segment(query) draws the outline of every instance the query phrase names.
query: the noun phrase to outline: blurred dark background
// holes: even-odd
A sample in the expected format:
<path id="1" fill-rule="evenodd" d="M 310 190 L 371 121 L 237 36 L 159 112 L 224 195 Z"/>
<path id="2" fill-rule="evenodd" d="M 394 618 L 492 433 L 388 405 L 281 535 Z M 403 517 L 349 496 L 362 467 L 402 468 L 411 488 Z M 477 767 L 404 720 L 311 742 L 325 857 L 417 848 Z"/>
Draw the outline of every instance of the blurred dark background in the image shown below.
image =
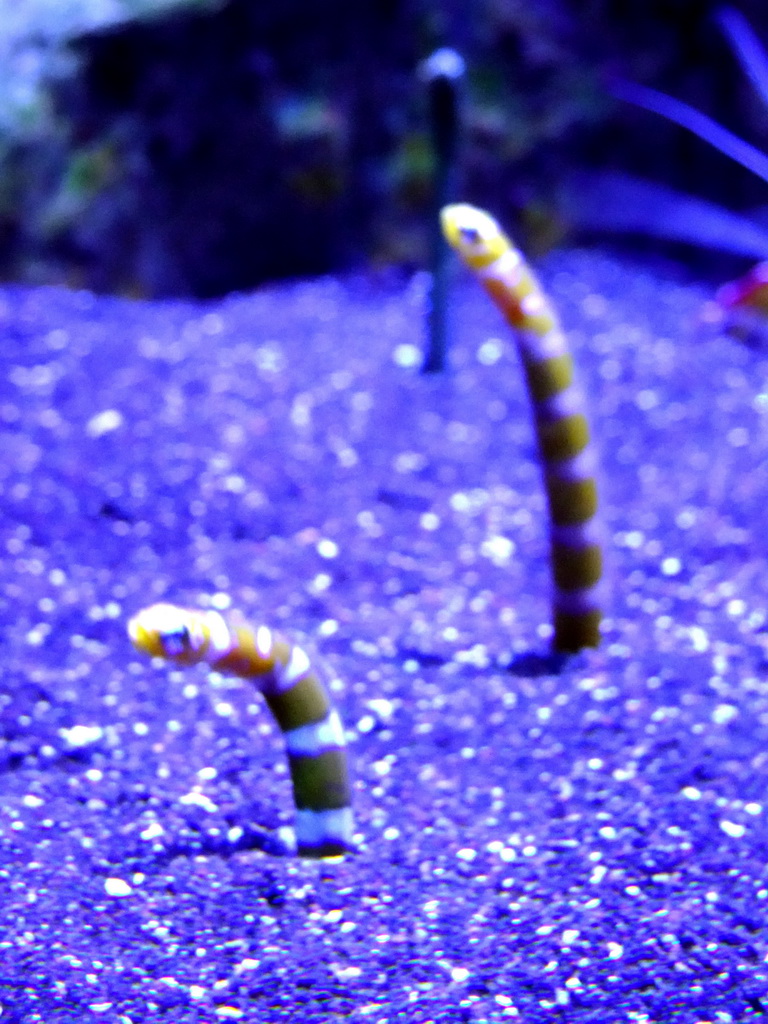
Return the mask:
<path id="1" fill-rule="evenodd" d="M 758 146 L 768 146 L 768 115 L 714 20 L 720 4 L 682 0 L 383 0 L 207 0 L 83 0 L 63 5 L 60 25 L 44 0 L 0 0 L 0 272 L 5 280 L 61 283 L 126 294 L 214 296 L 269 280 L 362 267 L 426 265 L 432 162 L 425 96 L 415 69 L 436 46 L 455 45 L 468 63 L 462 104 L 461 197 L 493 209 L 533 253 L 591 238 L 590 215 L 569 183 L 618 169 L 760 218 L 768 186 L 674 124 L 611 98 L 610 85 L 615 78 L 644 83 L 690 103 Z M 768 13 L 763 2 L 744 0 L 738 4 L 760 38 L 768 43 Z M 629 242 L 641 252 L 663 243 L 642 241 L 640 231 Z M 700 259 L 694 246 L 683 257 Z"/>

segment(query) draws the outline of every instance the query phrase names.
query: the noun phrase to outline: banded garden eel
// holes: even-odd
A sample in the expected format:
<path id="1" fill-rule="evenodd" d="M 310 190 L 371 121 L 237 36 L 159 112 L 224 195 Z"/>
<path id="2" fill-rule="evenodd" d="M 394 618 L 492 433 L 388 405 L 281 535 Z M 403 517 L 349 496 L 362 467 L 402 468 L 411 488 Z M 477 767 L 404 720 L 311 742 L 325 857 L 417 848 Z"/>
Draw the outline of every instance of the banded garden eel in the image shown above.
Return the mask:
<path id="1" fill-rule="evenodd" d="M 160 602 L 141 611 L 128 622 L 128 634 L 138 650 L 152 657 L 161 657 L 180 665 L 206 664 L 216 671 L 248 679 L 258 687 L 284 735 L 296 807 L 295 830 L 299 857 L 316 858 L 339 856 L 352 849 L 353 818 L 351 808 L 351 793 L 343 726 L 330 698 L 303 649 L 264 625 L 254 630 L 214 610 L 194 610 Z"/>
<path id="2" fill-rule="evenodd" d="M 601 535 L 597 512 L 596 460 L 585 415 L 583 396 L 574 381 L 573 361 L 556 312 L 523 257 L 489 214 L 467 204 L 446 205 L 441 212 L 442 228 L 449 243 L 476 274 L 514 332 L 531 399 L 549 509 L 553 587 L 554 651 L 565 653 L 599 645 L 601 613 L 600 586 L 603 570 Z"/>

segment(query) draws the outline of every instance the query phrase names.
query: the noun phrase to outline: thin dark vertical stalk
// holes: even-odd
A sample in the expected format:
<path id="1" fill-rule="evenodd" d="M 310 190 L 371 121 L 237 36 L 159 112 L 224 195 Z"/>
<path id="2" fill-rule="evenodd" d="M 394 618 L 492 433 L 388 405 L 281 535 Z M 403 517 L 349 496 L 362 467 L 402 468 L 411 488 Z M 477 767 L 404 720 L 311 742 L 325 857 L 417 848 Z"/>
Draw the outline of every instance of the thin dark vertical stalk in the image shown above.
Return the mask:
<path id="1" fill-rule="evenodd" d="M 455 199 L 458 185 L 458 157 L 460 130 L 460 85 L 464 72 L 464 61 L 456 49 L 442 48 L 435 51 L 421 66 L 421 75 L 427 86 L 430 125 L 434 155 L 433 201 L 431 213 L 430 264 L 431 283 L 429 296 L 427 349 L 422 369 L 424 373 L 442 372 L 446 368 L 447 352 L 447 308 L 451 255 L 440 225 L 440 210 Z"/>

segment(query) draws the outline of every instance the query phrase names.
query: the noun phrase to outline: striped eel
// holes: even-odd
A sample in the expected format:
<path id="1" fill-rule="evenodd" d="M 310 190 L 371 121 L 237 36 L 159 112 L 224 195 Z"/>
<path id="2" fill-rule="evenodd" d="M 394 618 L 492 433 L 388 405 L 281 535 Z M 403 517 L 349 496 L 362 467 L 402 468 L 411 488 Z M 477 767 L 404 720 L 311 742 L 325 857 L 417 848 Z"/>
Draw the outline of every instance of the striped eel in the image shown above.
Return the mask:
<path id="1" fill-rule="evenodd" d="M 353 818 L 344 729 L 326 691 L 303 649 L 264 625 L 254 630 L 214 610 L 195 610 L 161 602 L 141 610 L 128 623 L 128 633 L 137 649 L 148 656 L 165 658 L 179 665 L 207 664 L 216 671 L 251 680 L 258 687 L 284 735 L 296 808 L 295 827 L 298 856 L 313 858 L 339 856 L 352 849 Z"/>
<path id="2" fill-rule="evenodd" d="M 531 401 L 550 514 L 550 540 L 553 583 L 554 651 L 565 653 L 599 645 L 601 613 L 601 581 L 603 570 L 601 532 L 597 511 L 596 460 L 585 412 L 584 396 L 574 381 L 573 360 L 555 310 L 521 254 L 488 213 L 465 203 L 443 207 L 441 221 L 446 239 L 479 279 L 513 330 L 524 369 Z"/>
<path id="3" fill-rule="evenodd" d="M 721 286 L 716 293 L 715 300 L 725 313 L 737 312 L 741 310 L 754 310 L 765 315 L 768 310 L 768 262 L 762 261 L 752 268 L 742 277 L 735 281 L 729 282 Z"/>

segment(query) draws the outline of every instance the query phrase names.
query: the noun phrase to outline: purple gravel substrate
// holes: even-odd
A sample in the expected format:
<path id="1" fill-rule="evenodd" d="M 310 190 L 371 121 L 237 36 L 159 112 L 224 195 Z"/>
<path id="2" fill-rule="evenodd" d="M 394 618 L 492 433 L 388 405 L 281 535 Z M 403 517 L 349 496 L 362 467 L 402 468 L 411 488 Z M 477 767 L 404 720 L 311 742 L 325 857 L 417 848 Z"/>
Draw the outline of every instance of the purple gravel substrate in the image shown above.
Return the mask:
<path id="1" fill-rule="evenodd" d="M 0 686 L 0 1020 L 14 1022 L 327 1021 L 722 1022 L 758 1019 L 768 1013 L 768 799 L 768 571 L 768 357 L 701 323 L 707 292 L 592 252 L 553 256 L 542 270 L 576 351 L 601 454 L 611 597 L 603 647 L 555 668 L 546 661 L 549 626 L 546 514 L 525 393 L 512 340 L 485 296 L 465 277 L 457 283 L 450 375 L 427 379 L 417 372 L 424 331 L 423 281 L 322 280 L 279 287 L 210 304 L 130 302 L 59 290 L 0 289 L 0 501 L 2 682 Z M 129 614 L 160 598 L 191 604 L 227 603 L 302 640 L 326 669 L 350 738 L 360 849 L 343 862 L 305 863 L 287 854 L 292 797 L 280 737 L 252 686 L 214 674 L 155 666 L 133 654 L 124 629 Z"/>

